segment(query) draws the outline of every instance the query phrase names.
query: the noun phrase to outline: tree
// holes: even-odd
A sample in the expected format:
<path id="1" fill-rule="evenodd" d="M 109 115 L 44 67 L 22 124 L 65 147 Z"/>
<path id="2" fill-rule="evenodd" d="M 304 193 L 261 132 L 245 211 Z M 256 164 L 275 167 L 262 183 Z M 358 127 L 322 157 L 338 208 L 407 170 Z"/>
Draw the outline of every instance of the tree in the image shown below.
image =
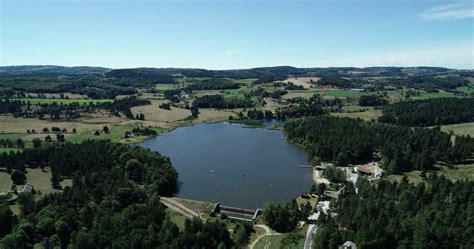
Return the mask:
<path id="1" fill-rule="evenodd" d="M 109 134 L 110 132 L 108 127 L 106 126 L 104 126 L 103 129 L 104 134 Z"/>
<path id="2" fill-rule="evenodd" d="M 26 182 L 26 177 L 23 171 L 17 170 L 13 170 L 11 174 L 11 180 L 12 180 L 14 184 L 19 185 L 24 184 L 25 180 Z"/>
<path id="3" fill-rule="evenodd" d="M 96 130 L 94 133 L 95 136 L 100 136 L 101 132 L 100 134 L 100 131 Z"/>
<path id="4" fill-rule="evenodd" d="M 35 138 L 32 140 L 33 148 L 38 148 L 42 146 L 42 140 L 39 139 L 39 138 Z"/>

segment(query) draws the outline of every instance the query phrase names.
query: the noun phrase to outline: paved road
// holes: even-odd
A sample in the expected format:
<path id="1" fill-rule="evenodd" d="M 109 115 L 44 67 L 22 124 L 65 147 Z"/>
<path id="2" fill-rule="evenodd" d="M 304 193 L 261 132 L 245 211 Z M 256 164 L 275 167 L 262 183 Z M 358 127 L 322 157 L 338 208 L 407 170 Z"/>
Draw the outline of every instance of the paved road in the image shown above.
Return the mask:
<path id="1" fill-rule="evenodd" d="M 310 224 L 307 231 L 306 236 L 304 247 L 304 249 L 310 249 L 312 248 L 313 240 L 313 235 L 316 231 L 317 229 L 317 225 L 315 224 Z"/>

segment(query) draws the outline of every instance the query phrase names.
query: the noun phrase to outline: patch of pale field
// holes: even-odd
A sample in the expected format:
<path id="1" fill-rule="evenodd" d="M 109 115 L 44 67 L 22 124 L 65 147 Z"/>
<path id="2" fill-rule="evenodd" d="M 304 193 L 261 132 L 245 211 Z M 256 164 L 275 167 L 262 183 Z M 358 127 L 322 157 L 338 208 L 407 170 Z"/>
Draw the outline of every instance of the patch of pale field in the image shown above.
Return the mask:
<path id="1" fill-rule="evenodd" d="M 271 110 L 278 108 L 279 106 L 279 105 L 274 99 L 270 98 L 264 98 L 265 103 L 266 101 L 265 109 L 273 109 Z"/>
<path id="2" fill-rule="evenodd" d="M 26 181 L 27 182 L 34 186 L 36 191 L 41 191 L 42 194 L 48 194 L 56 192 L 60 192 L 62 190 L 54 189 L 51 184 L 51 170 L 48 166 L 42 169 L 40 168 L 27 168 Z M 13 183 L 9 174 L 5 172 L 0 172 L 0 192 L 10 190 Z M 64 179 L 60 184 L 63 188 L 67 186 L 72 186 L 72 179 Z M 23 185 L 17 185 L 16 187 L 18 191 L 22 191 Z"/>
<path id="3" fill-rule="evenodd" d="M 145 119 L 149 121 L 158 122 L 175 122 L 186 118 L 192 114 L 189 110 L 182 108 L 171 107 L 171 110 L 160 109 L 157 104 L 151 104 L 153 105 L 137 106 L 132 108 L 131 110 L 134 116 L 142 112 L 145 116 Z"/>
<path id="4" fill-rule="evenodd" d="M 370 110 L 362 112 L 346 113 L 332 113 L 329 115 L 333 116 L 342 117 L 359 118 L 367 121 L 376 120 L 382 115 L 381 110 Z"/>
<path id="5" fill-rule="evenodd" d="M 287 79 L 282 82 L 289 84 L 287 83 L 291 82 L 295 85 L 302 86 L 306 89 L 307 89 L 311 88 L 312 84 L 309 83 L 304 81 L 299 78 L 289 78 Z"/>
<path id="6" fill-rule="evenodd" d="M 102 129 L 105 123 L 109 125 L 118 123 L 122 121 L 122 119 L 115 117 L 87 118 L 83 118 L 75 120 L 66 120 L 56 121 L 46 120 L 42 120 L 35 118 L 15 118 L 11 116 L 0 116 L 0 133 L 16 133 L 28 135 L 26 130 L 34 130 L 38 133 L 41 133 L 43 128 L 47 128 L 51 130 L 52 126 L 58 127 L 62 129 L 66 128 L 70 132 L 75 128 L 79 134 L 81 131 L 91 130 Z M 31 137 L 36 137 L 37 134 L 31 134 Z"/>
<path id="7" fill-rule="evenodd" d="M 208 122 L 213 122 L 227 120 L 230 116 L 237 117 L 236 113 L 235 111 L 227 110 L 207 109 L 199 109 L 199 115 L 197 121 Z"/>
<path id="8" fill-rule="evenodd" d="M 299 97 L 305 98 L 309 98 L 313 96 L 315 93 L 319 93 L 315 91 L 301 90 L 289 90 L 288 93 L 282 96 L 282 99 L 289 99 Z"/>
<path id="9" fill-rule="evenodd" d="M 471 123 L 465 123 L 449 125 L 445 125 L 441 127 L 441 130 L 445 132 L 450 132 L 451 130 L 454 134 L 461 135 L 467 135 L 474 136 L 474 122 L 469 122 Z"/>
<path id="10" fill-rule="evenodd" d="M 63 96 L 68 98 L 71 99 L 88 99 L 88 96 L 86 95 L 70 93 L 63 93 Z M 61 98 L 61 94 L 57 93 L 46 93 L 41 95 L 44 96 L 47 98 L 52 98 L 59 99 Z M 36 98 L 40 95 L 37 93 L 25 93 L 25 96 L 30 97 Z"/>
<path id="11" fill-rule="evenodd" d="M 2 172 L 4 171 L 0 172 L 0 192 L 11 190 L 10 189 L 13 183 L 11 179 L 11 176 L 6 172 Z"/>

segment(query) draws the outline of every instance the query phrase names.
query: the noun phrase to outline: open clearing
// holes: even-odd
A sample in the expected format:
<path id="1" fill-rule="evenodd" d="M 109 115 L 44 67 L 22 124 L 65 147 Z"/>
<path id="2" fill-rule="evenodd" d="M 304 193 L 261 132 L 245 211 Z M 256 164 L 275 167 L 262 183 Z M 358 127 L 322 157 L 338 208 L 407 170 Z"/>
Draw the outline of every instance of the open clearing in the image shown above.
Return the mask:
<path id="1" fill-rule="evenodd" d="M 474 179 L 474 164 L 467 164 L 463 165 L 457 165 L 452 168 L 445 166 L 441 166 L 440 170 L 428 171 L 428 174 L 432 173 L 436 173 L 438 176 L 442 175 L 449 179 L 454 181 Z M 405 175 L 411 183 L 419 183 L 423 181 L 420 176 L 421 171 L 416 170 L 397 175 L 390 175 L 386 178 L 393 181 L 400 181 Z"/>
<path id="2" fill-rule="evenodd" d="M 0 147 L 0 153 L 4 153 L 17 152 L 22 151 L 22 149 L 16 148 L 8 148 Z"/>
<path id="3" fill-rule="evenodd" d="M 358 118 L 368 121 L 375 120 L 377 120 L 382 114 L 381 110 L 369 110 L 367 111 L 360 112 L 340 113 L 331 113 L 330 115 L 339 117 L 343 117 Z"/>
<path id="4" fill-rule="evenodd" d="M 469 122 L 471 123 L 465 123 L 449 125 L 445 125 L 441 127 L 441 130 L 445 132 L 447 132 L 451 131 L 455 134 L 460 135 L 470 135 L 471 137 L 474 136 L 474 122 Z"/>
<path id="5" fill-rule="evenodd" d="M 39 191 L 43 194 L 47 194 L 55 192 L 61 192 L 61 190 L 54 189 L 51 184 L 51 170 L 47 167 L 43 169 L 39 168 L 27 168 L 26 181 L 34 186 L 35 190 Z M 3 191 L 10 190 L 10 188 L 13 183 L 11 179 L 9 174 L 5 172 L 0 172 L 0 192 Z M 66 179 L 61 182 L 61 187 L 72 186 L 72 179 Z M 23 185 L 18 185 L 17 190 L 21 190 Z"/>
<path id="6" fill-rule="evenodd" d="M 331 91 L 326 91 L 323 93 L 324 95 L 325 96 L 343 98 L 350 98 L 357 99 L 364 95 L 368 94 L 359 91 L 347 90 L 329 90 Z"/>
<path id="7" fill-rule="evenodd" d="M 145 119 L 149 121 L 159 122 L 164 123 L 175 122 L 186 118 L 191 115 L 191 111 L 183 108 L 171 107 L 171 110 L 167 110 L 159 108 L 159 104 L 163 101 L 152 101 L 152 105 L 137 106 L 132 108 L 131 110 L 134 116 L 142 112 L 145 116 Z"/>
<path id="8" fill-rule="evenodd" d="M 289 83 L 291 82 L 292 83 L 295 85 L 299 86 L 303 86 L 306 89 L 308 89 L 312 87 L 313 85 L 309 82 L 311 82 L 311 79 L 315 82 L 320 79 L 318 78 L 295 78 L 293 77 L 294 78 L 289 78 L 283 81 L 283 82 L 288 84 Z"/>
<path id="9" fill-rule="evenodd" d="M 287 245 L 286 247 L 282 247 L 282 240 L 289 234 L 284 234 L 268 235 L 261 238 L 255 246 L 254 249 L 276 248 L 284 248 L 299 249 L 304 247 L 305 236 L 306 234 L 307 226 L 302 227 L 295 232 L 303 236 L 299 239 L 297 244 Z"/>

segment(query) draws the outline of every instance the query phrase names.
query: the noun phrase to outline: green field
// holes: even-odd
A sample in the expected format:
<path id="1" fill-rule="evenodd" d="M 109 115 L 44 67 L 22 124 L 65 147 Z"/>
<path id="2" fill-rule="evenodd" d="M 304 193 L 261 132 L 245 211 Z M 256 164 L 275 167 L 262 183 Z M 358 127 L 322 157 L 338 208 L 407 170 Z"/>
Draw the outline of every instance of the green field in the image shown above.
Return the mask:
<path id="1" fill-rule="evenodd" d="M 83 132 L 83 133 L 66 137 L 66 141 L 77 143 L 80 143 L 86 140 L 109 140 L 113 142 L 118 142 L 123 140 L 126 131 L 131 131 L 135 127 L 139 127 L 134 125 L 124 125 L 122 126 L 118 125 L 109 127 L 110 134 L 101 133 L 99 136 L 95 135 L 94 136 L 95 130 L 91 130 Z M 133 136 L 126 142 L 139 142 L 147 138 L 146 136 Z M 150 127 L 154 130 L 159 134 L 167 130 L 168 129 L 157 127 Z"/>
<path id="2" fill-rule="evenodd" d="M 251 84 L 258 79 L 254 78 L 247 78 L 245 79 L 236 79 L 232 80 L 236 83 L 243 84 Z"/>
<path id="3" fill-rule="evenodd" d="M 447 132 L 451 131 L 455 134 L 462 135 L 467 135 L 474 136 L 474 122 L 470 122 L 472 123 L 465 123 L 449 125 L 445 125 L 441 127 L 441 130 L 445 132 Z"/>
<path id="4" fill-rule="evenodd" d="M 296 233 L 302 236 L 296 241 L 296 243 L 289 245 L 282 245 L 282 240 L 289 234 L 280 234 L 276 235 L 266 236 L 259 240 L 259 241 L 255 246 L 254 248 L 258 249 L 271 248 L 287 248 L 296 249 L 303 248 L 304 246 L 305 236 L 307 228 L 307 226 L 305 226 L 301 229 L 297 229 Z"/>
<path id="5" fill-rule="evenodd" d="M 454 94 L 455 93 L 447 92 L 439 92 L 435 93 L 423 92 L 418 95 L 409 97 L 412 99 L 427 99 L 440 98 L 455 97 L 459 97 Z"/>
<path id="6" fill-rule="evenodd" d="M 102 103 L 109 103 L 114 101 L 111 99 L 58 99 L 42 98 L 36 99 L 38 98 L 22 98 L 20 99 L 9 99 L 12 100 L 17 100 L 28 101 L 32 104 L 34 105 L 41 104 L 50 104 L 55 103 L 64 105 L 68 105 L 72 103 L 78 103 L 81 105 L 95 104 Z"/>
<path id="7" fill-rule="evenodd" d="M 14 152 L 18 152 L 22 151 L 22 149 L 16 148 L 8 148 L 0 147 L 0 153 L 5 153 L 3 152 L 7 153 Z"/>
<path id="8" fill-rule="evenodd" d="M 156 84 L 155 87 L 156 90 L 164 91 L 167 90 L 171 90 L 179 88 L 179 85 L 175 84 Z"/>
<path id="9" fill-rule="evenodd" d="M 360 91 L 342 90 L 331 90 L 327 91 L 324 91 L 324 96 L 335 97 L 341 97 L 352 98 L 356 99 L 361 97 L 362 96 L 367 94 L 368 93 L 358 92 Z"/>
<path id="10" fill-rule="evenodd" d="M 465 165 L 457 165 L 452 168 L 446 166 L 442 166 L 439 170 L 434 170 L 428 171 L 428 174 L 436 173 L 439 177 L 442 175 L 449 179 L 453 181 L 464 180 L 474 180 L 474 164 L 467 164 Z M 399 181 L 405 176 L 408 178 L 409 182 L 415 183 L 419 183 L 423 181 L 420 176 L 421 171 L 416 170 L 396 175 L 389 175 L 387 178 L 394 181 Z"/>
<path id="11" fill-rule="evenodd" d="M 0 133 L 0 139 L 7 140 L 5 139 L 16 140 L 25 136 L 26 135 L 28 134 L 25 133 Z"/>

